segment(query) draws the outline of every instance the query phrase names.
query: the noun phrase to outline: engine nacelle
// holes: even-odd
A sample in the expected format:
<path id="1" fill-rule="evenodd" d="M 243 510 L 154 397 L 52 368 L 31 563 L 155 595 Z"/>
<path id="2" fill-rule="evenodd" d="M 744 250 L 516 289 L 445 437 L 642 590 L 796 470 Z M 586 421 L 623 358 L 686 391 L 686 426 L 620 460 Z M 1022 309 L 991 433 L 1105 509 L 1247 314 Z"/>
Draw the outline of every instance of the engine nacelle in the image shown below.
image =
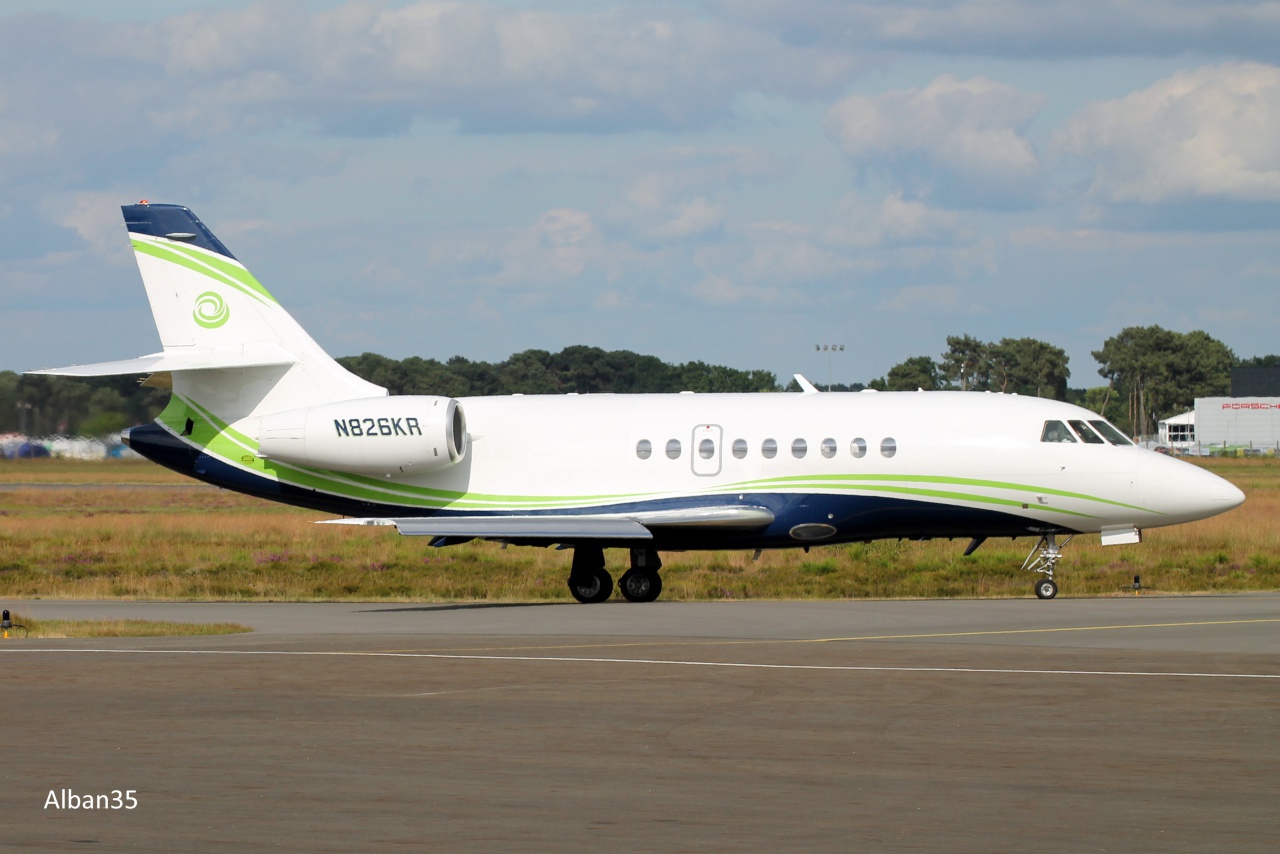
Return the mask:
<path id="1" fill-rule="evenodd" d="M 442 469 L 461 461 L 466 455 L 468 444 L 464 412 L 455 399 L 435 396 L 394 396 L 343 401 L 288 411 L 261 417 L 259 454 L 268 459 L 326 469 L 394 477 Z"/>

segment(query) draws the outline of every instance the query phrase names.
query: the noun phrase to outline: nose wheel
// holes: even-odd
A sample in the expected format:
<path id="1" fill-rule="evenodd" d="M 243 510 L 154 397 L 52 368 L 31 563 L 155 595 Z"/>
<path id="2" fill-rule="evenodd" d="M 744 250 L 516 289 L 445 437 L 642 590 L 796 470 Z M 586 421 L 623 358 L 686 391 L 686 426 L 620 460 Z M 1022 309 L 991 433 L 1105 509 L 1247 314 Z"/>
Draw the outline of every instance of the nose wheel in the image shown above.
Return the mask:
<path id="1" fill-rule="evenodd" d="M 1057 595 L 1058 589 L 1056 584 L 1051 578 L 1044 578 L 1036 582 L 1035 589 L 1036 596 L 1041 599 L 1052 599 Z"/>
<path id="2" fill-rule="evenodd" d="M 1062 557 L 1062 550 L 1073 537 L 1069 537 L 1060 544 L 1056 540 L 1056 534 L 1044 534 L 1033 548 L 1024 562 L 1022 569 L 1038 573 L 1044 576 L 1036 581 L 1034 591 L 1038 599 L 1054 599 L 1058 592 L 1058 587 L 1054 579 L 1055 568 Z"/>

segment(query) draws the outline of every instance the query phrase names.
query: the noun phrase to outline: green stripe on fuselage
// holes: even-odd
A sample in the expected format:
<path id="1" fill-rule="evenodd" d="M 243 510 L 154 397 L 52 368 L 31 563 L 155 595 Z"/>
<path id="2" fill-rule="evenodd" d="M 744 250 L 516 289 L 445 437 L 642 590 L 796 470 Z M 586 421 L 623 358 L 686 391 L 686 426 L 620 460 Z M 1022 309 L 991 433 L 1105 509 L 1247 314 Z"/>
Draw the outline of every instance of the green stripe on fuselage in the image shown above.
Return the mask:
<path id="1" fill-rule="evenodd" d="M 749 488 L 782 483 L 800 484 L 810 482 L 829 484 L 847 483 L 851 489 L 854 483 L 881 481 L 900 483 L 929 483 L 1034 493 L 1061 497 L 1104 504 L 1149 513 L 1153 511 L 1135 505 L 1081 493 L 1027 484 L 979 479 L 944 476 L 914 475 L 829 474 L 786 476 L 741 482 L 731 485 L 735 488 Z"/>
<path id="2" fill-rule="evenodd" d="M 682 494 L 666 492 L 547 496 L 476 493 L 384 482 L 375 478 L 287 464 L 258 457 L 256 443 L 194 402 L 175 394 L 158 420 L 180 436 L 189 417 L 195 426 L 186 440 L 221 460 L 291 486 L 325 492 L 352 499 L 425 508 L 477 509 L 559 509 L 676 497 Z M 910 496 L 1027 509 L 1021 497 L 1010 498 L 903 484 L 937 484 L 1039 493 L 1141 510 L 1123 503 L 1066 491 L 1000 481 L 925 475 L 832 475 L 772 477 L 713 487 L 700 493 L 708 496 L 749 491 L 796 491 L 808 488 L 829 493 L 852 492 Z M 1088 513 L 1035 504 L 1036 511 L 1088 518 Z"/>

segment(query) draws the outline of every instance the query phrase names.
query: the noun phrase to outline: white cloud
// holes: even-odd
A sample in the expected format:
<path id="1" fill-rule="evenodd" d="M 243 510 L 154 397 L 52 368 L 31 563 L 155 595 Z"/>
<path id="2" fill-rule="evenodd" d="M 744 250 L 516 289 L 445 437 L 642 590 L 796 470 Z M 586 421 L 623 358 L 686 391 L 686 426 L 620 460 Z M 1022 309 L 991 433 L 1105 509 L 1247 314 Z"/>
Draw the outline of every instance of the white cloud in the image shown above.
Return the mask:
<path id="1" fill-rule="evenodd" d="M 778 291 L 772 288 L 740 284 L 727 275 L 719 273 L 709 273 L 692 287 L 692 295 L 701 302 L 715 306 L 727 306 L 746 301 L 765 303 L 774 303 L 779 295 Z"/>
<path id="2" fill-rule="evenodd" d="M 922 180 L 928 185 L 961 187 L 968 199 L 998 202 L 1027 197 L 1036 190 L 1042 166 L 1024 129 L 1042 106 L 1044 98 L 980 76 L 965 81 L 944 73 L 922 89 L 894 90 L 877 95 L 850 95 L 836 104 L 827 113 L 825 128 L 855 164 L 885 166 L 912 181 Z"/>
<path id="3" fill-rule="evenodd" d="M 132 253 L 128 251 L 128 243 L 122 239 L 120 223 L 120 194 L 115 192 L 93 191 L 84 191 L 73 194 L 69 197 L 51 196 L 46 198 L 43 211 L 53 222 L 73 230 L 87 243 L 94 255 L 108 259 L 113 262 L 132 261 Z"/>
<path id="4" fill-rule="evenodd" d="M 459 231 L 436 234 L 430 238 L 427 258 L 434 269 L 430 276 L 442 274 L 458 277 L 475 284 L 496 285 L 531 291 L 546 290 L 548 286 L 593 277 L 615 278 L 622 267 L 635 261 L 637 255 L 629 247 L 604 238 L 590 212 L 569 208 L 546 210 L 530 224 L 516 228 L 499 228 L 468 232 Z"/>
<path id="5" fill-rule="evenodd" d="M 973 315 L 986 313 L 982 306 L 965 300 L 959 286 L 948 284 L 946 285 L 929 285 L 907 286 L 899 288 L 886 295 L 879 303 L 879 308 L 898 313 L 923 314 Z"/>
<path id="6" fill-rule="evenodd" d="M 1029 226 L 1010 233 L 1008 239 L 1010 244 L 1071 251 L 1129 251 L 1155 249 L 1222 242 L 1217 234 L 1206 237 L 1180 233 L 1119 231 L 1090 228 L 1069 229 L 1065 230 L 1046 226 Z"/>
<path id="7" fill-rule="evenodd" d="M 670 219 L 651 232 L 654 237 L 680 239 L 700 236 L 720 228 L 724 223 L 726 212 L 725 206 L 721 203 L 714 203 L 701 196 L 690 200 L 677 203 L 673 206 Z"/>
<path id="8" fill-rule="evenodd" d="M 672 148 L 646 158 L 611 199 L 604 204 L 603 221 L 628 238 L 646 242 L 671 242 L 706 237 L 721 230 L 728 217 L 728 210 L 722 196 L 737 186 L 774 176 L 779 168 L 767 154 L 750 148 L 681 146 Z"/>
<path id="9" fill-rule="evenodd" d="M 1162 56 L 1221 49 L 1253 57 L 1276 57 L 1280 49 L 1280 11 L 1273 0 L 1235 0 L 1216 3 L 1199 0 L 932 0 L 880 0 L 876 2 L 847 2 L 843 0 L 721 0 L 715 5 L 731 19 L 783 33 L 796 42 L 874 49 L 917 50 L 931 53 L 1044 58 L 1116 55 L 1120 54 Z"/>
<path id="10" fill-rule="evenodd" d="M 1114 202 L 1160 203 L 1212 198 L 1251 202 L 1280 200 L 1280 80 L 1280 68 L 1254 63 L 1232 63 L 1179 72 L 1129 96 L 1090 105 L 1072 116 L 1054 136 L 1055 149 L 1086 159 L 1095 168 L 1089 194 Z"/>
<path id="11" fill-rule="evenodd" d="M 822 47 L 791 46 L 764 32 L 676 8 L 628 7 L 587 14 L 568 11 L 540 11 L 479 3 L 425 0 L 400 6 L 385 2 L 354 2 L 310 14 L 294 4 L 256 4 L 245 9 L 188 13 L 142 29 L 137 38 L 159 50 L 166 74 L 201 85 L 186 101 L 200 105 L 235 96 L 241 104 L 273 105 L 291 116 L 317 118 L 333 127 L 374 111 L 454 117 L 473 128 L 563 127 L 596 130 L 660 126 L 699 126 L 727 116 L 735 96 L 744 91 L 807 96 L 833 91 L 861 66 L 848 52 Z"/>
<path id="12" fill-rule="evenodd" d="M 820 282 L 866 269 L 865 263 L 835 253 L 803 238 L 793 238 L 766 242 L 753 242 L 749 254 L 737 267 L 742 278 L 749 281 L 794 283 L 801 282 Z"/>
<path id="13" fill-rule="evenodd" d="M 1249 265 L 1243 270 L 1242 275 L 1246 277 L 1280 280 L 1280 265 L 1256 262 Z"/>
<path id="14" fill-rule="evenodd" d="M 902 190 L 898 190 L 884 197 L 878 205 L 869 204 L 859 193 L 848 193 L 840 203 L 840 221 L 828 231 L 828 239 L 834 243 L 863 248 L 908 244 L 935 244 L 950 241 L 956 237 L 961 218 L 954 212 L 932 208 L 922 202 L 903 198 Z"/>

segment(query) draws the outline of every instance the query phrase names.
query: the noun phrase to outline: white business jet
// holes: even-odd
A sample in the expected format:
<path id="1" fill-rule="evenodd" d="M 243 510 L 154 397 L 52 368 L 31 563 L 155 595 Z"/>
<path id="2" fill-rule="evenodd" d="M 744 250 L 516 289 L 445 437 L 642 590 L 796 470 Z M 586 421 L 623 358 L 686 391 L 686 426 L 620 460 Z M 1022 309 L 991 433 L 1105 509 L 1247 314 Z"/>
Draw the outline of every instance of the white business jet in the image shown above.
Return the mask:
<path id="1" fill-rule="evenodd" d="M 347 517 L 341 523 L 386 524 L 440 546 L 481 538 L 510 544 L 572 547 L 569 589 L 580 602 L 605 602 L 615 588 L 602 550 L 628 548 L 631 565 L 618 582 L 629 602 L 652 602 L 661 593 L 659 550 L 785 548 L 900 538 L 967 538 L 969 555 L 989 537 L 1038 538 L 1023 567 L 1036 573 L 1035 593 L 1046 600 L 1058 593 L 1054 575 L 1065 540 L 1079 533 L 1100 533 L 1103 544 L 1139 543 L 1142 529 L 1207 518 L 1242 504 L 1242 491 L 1200 468 L 1135 446 L 1101 416 L 1072 404 L 1014 395 L 952 392 L 822 393 L 802 380 L 803 393 L 497 396 L 491 397 L 394 396 L 349 372 L 327 355 L 205 225 L 187 207 L 143 202 L 122 209 L 164 350 L 131 360 L 33 372 L 78 377 L 137 374 L 173 389 L 170 403 L 154 423 L 125 431 L 127 445 L 160 464 L 221 487 Z"/>

